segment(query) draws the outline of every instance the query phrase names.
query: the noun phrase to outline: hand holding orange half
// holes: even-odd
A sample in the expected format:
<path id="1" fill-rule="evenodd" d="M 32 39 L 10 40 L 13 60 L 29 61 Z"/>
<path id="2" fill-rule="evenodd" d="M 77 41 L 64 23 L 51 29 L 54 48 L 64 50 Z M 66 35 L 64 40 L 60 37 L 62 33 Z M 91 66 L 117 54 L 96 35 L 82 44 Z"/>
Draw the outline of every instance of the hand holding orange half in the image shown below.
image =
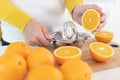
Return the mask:
<path id="1" fill-rule="evenodd" d="M 94 9 L 89 9 L 85 11 L 82 17 L 82 25 L 84 28 L 85 29 L 88 31 L 93 31 L 97 28 L 100 23 L 100 16 L 99 12 Z"/>
<path id="2" fill-rule="evenodd" d="M 106 15 L 99 6 L 95 5 L 90 5 L 92 4 L 88 5 L 84 5 L 78 6 L 75 8 L 74 7 L 73 14 L 73 19 L 78 23 L 83 26 L 86 30 L 92 32 L 93 33 L 97 31 L 101 30 L 101 28 L 105 26 L 106 22 Z"/>

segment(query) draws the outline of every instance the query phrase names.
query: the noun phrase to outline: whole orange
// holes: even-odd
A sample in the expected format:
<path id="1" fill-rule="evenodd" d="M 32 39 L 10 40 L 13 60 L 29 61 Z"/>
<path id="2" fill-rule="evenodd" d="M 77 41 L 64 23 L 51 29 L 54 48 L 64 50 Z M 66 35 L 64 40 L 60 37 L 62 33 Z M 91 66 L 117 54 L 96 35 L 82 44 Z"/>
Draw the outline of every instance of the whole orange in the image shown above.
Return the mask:
<path id="1" fill-rule="evenodd" d="M 6 49 L 6 52 L 11 52 L 9 51 L 17 53 L 24 57 L 26 60 L 27 56 L 31 50 L 30 46 L 26 43 L 24 42 L 14 42 L 9 45 L 8 46 Z"/>
<path id="2" fill-rule="evenodd" d="M 0 59 L 0 80 L 22 80 L 24 77 L 26 73 L 27 65 L 23 57 L 15 53 L 8 52 L 10 53 L 5 53 L 5 55 L 1 56 Z"/>
<path id="3" fill-rule="evenodd" d="M 61 67 L 61 70 L 65 78 L 65 80 L 92 80 L 92 71 L 88 64 L 85 62 L 81 60 L 70 60 L 68 61 L 67 61 L 64 63 L 63 64 Z"/>
<path id="4" fill-rule="evenodd" d="M 47 49 L 43 47 L 38 47 L 34 49 L 30 52 L 30 53 L 27 58 L 28 68 L 31 69 L 34 67 L 35 67 L 41 64 L 47 64 L 54 65 L 55 63 L 54 57 L 52 53 Z"/>
<path id="5" fill-rule="evenodd" d="M 64 78 L 60 70 L 53 66 L 49 65 L 40 65 L 34 68 L 29 72 L 26 80 L 64 80 Z"/>

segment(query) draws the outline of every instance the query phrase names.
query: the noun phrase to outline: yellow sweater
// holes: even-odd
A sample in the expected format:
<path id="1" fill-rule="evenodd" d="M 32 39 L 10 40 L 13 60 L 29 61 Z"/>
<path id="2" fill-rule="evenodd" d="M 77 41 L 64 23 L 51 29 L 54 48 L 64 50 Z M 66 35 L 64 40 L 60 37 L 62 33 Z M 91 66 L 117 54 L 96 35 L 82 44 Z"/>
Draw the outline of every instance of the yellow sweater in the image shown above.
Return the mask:
<path id="1" fill-rule="evenodd" d="M 16 27 L 22 31 L 24 30 L 24 28 L 27 24 L 32 18 L 33 17 L 31 17 L 25 13 L 15 6 L 10 2 L 8 1 L 10 0 L 0 0 L 0 19 L 3 20 L 8 23 Z M 65 0 L 66 6 L 71 14 L 71 11 L 72 13 L 73 8 L 77 6 L 82 4 L 83 1 L 81 0 Z"/>

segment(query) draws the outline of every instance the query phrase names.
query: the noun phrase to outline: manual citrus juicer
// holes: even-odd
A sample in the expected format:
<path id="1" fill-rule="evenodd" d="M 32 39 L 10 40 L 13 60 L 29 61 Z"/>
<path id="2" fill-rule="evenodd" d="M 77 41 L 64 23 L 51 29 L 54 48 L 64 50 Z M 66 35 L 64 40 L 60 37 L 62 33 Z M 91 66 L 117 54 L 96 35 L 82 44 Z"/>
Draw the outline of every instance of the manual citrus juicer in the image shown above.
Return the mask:
<path id="1" fill-rule="evenodd" d="M 84 45 L 85 41 L 91 36 L 89 34 L 85 33 L 78 32 L 77 28 L 74 23 L 75 22 L 69 21 L 65 23 L 64 24 L 61 29 L 60 31 L 56 32 L 55 32 L 52 34 L 53 38 L 53 44 L 54 48 L 56 48 L 62 46 L 67 46 L 65 45 L 70 46 L 72 46 L 70 45 L 75 46 L 82 48 L 81 47 Z"/>

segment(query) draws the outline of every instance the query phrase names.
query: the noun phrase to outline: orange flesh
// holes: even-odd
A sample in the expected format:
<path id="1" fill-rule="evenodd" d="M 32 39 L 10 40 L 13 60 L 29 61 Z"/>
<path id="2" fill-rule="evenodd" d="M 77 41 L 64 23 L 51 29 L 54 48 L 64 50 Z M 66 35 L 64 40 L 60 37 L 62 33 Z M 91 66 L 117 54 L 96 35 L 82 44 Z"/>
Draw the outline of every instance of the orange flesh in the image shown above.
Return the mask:
<path id="1" fill-rule="evenodd" d="M 89 31 L 93 31 L 96 27 L 98 27 L 99 22 L 100 18 L 100 16 L 98 12 L 95 10 L 91 9 L 89 10 L 85 13 L 83 15 L 83 19 L 82 23 L 83 27 Z"/>
<path id="2" fill-rule="evenodd" d="M 65 57 L 73 56 L 78 54 L 79 52 L 80 51 L 74 48 L 66 47 L 67 48 L 58 49 L 56 52 L 57 55 Z"/>
<path id="3" fill-rule="evenodd" d="M 92 50 L 93 48 L 94 52 L 100 54 L 104 56 L 110 56 L 111 55 L 113 51 L 112 52 L 111 48 L 106 45 L 100 44 L 96 44 L 92 45 Z"/>
<path id="4" fill-rule="evenodd" d="M 97 31 L 96 35 L 101 36 L 112 36 L 114 35 L 110 32 L 102 31 L 98 32 Z"/>

